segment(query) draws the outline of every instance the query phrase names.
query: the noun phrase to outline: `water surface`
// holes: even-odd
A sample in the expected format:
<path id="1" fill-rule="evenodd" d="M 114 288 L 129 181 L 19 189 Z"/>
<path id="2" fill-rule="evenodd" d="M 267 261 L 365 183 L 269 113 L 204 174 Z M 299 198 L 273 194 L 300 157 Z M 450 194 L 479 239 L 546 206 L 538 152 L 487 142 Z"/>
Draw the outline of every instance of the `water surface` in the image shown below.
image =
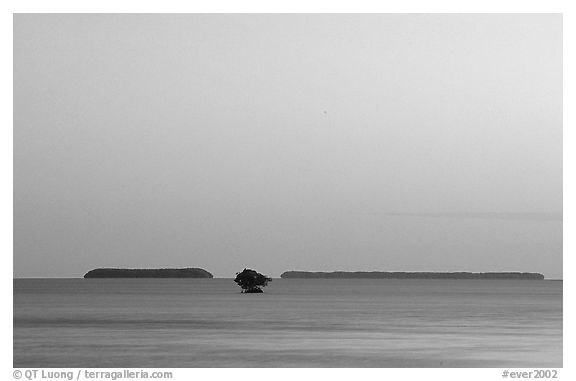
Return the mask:
<path id="1" fill-rule="evenodd" d="M 562 281 L 502 280 L 326 279 L 274 279 L 262 294 L 241 294 L 232 279 L 14 279 L 14 367 L 562 367 Z"/>

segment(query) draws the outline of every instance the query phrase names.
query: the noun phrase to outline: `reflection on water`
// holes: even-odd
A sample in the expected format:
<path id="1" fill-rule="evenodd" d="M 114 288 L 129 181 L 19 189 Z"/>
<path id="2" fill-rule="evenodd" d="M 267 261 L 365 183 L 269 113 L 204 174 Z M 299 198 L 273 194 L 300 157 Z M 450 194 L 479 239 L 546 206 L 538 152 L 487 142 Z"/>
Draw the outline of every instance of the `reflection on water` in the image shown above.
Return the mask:
<path id="1" fill-rule="evenodd" d="M 562 281 L 415 280 L 327 280 L 274 279 L 262 294 L 242 294 L 231 279 L 16 279 L 14 283 L 14 367 L 562 367 Z"/>

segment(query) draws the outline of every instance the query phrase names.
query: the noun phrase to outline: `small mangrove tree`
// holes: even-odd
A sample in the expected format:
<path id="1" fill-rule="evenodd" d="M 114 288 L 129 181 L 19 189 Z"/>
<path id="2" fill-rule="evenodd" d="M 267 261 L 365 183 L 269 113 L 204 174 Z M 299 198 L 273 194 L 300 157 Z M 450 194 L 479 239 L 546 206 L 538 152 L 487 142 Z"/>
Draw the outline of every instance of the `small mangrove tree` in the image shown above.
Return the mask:
<path id="1" fill-rule="evenodd" d="M 272 278 L 266 276 L 254 270 L 245 268 L 242 272 L 236 273 L 236 277 L 234 280 L 241 288 L 243 293 L 261 293 L 264 291 L 260 288 L 267 286 L 268 282 L 272 282 Z"/>

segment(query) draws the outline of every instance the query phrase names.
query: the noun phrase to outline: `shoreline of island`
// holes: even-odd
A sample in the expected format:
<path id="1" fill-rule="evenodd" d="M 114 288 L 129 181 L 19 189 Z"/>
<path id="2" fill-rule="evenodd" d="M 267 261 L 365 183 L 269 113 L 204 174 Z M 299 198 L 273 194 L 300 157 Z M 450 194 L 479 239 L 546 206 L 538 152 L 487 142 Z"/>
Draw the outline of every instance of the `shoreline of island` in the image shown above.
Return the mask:
<path id="1" fill-rule="evenodd" d="M 279 278 L 282 279 L 469 279 L 492 280 L 545 280 L 544 274 L 533 272 L 398 272 L 376 271 L 340 271 L 326 272 L 298 271 L 290 270 L 282 273 Z M 138 269 L 122 268 L 99 268 L 88 271 L 82 278 L 196 278 L 211 279 L 215 277 L 207 270 L 200 268 L 142 268 Z"/>
<path id="2" fill-rule="evenodd" d="M 286 271 L 279 276 L 283 279 L 475 279 L 498 280 L 545 280 L 544 274 L 529 272 L 394 272 L 372 271 L 345 271 L 323 272 L 297 271 Z"/>
<path id="3" fill-rule="evenodd" d="M 86 278 L 213 278 L 213 275 L 208 271 L 201 268 L 152 268 L 138 269 L 116 268 L 99 268 L 88 271 L 83 277 Z"/>

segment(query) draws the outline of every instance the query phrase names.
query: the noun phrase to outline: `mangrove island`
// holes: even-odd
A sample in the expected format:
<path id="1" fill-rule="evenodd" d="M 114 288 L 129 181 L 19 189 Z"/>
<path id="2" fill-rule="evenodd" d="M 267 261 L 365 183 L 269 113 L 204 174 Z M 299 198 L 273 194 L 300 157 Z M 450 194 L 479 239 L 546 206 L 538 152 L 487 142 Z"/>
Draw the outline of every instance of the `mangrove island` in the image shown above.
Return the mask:
<path id="1" fill-rule="evenodd" d="M 109 268 L 98 268 L 85 273 L 84 278 L 213 278 L 213 275 L 209 272 L 200 268 L 176 268 L 144 269 L 131 269 Z"/>
<path id="2" fill-rule="evenodd" d="M 544 279 L 544 275 L 539 273 L 521 272 L 483 272 L 479 273 L 469 272 L 405 272 L 359 271 L 353 272 L 347 271 L 325 272 L 288 271 L 281 274 L 281 278 L 316 279 L 489 279 L 493 280 L 497 279 L 514 280 L 540 280 Z"/>

